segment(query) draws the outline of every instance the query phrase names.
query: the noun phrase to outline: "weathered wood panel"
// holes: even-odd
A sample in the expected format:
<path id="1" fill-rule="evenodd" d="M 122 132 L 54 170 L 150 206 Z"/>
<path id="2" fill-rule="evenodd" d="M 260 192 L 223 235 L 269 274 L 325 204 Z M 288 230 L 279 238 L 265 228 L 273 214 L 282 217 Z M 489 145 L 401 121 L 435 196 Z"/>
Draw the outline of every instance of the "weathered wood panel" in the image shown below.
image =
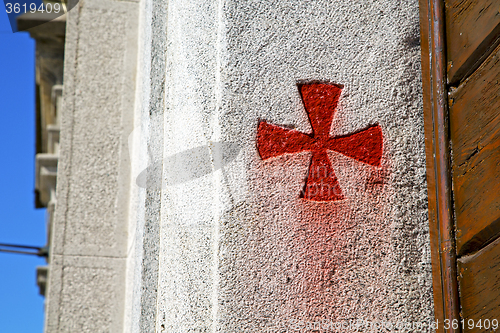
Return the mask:
<path id="1" fill-rule="evenodd" d="M 500 0 L 446 0 L 446 22 L 448 65 L 448 83 L 454 85 L 472 72 L 487 57 L 489 52 L 500 42 Z"/>
<path id="2" fill-rule="evenodd" d="M 431 102 L 432 100 L 430 66 L 429 52 L 430 54 L 429 15 L 428 0 L 419 0 L 420 18 L 421 51 L 423 99 L 426 159 L 426 168 L 428 192 L 429 229 L 431 248 L 431 256 L 433 276 L 433 289 L 435 317 L 440 321 L 444 321 L 444 310 L 443 285 L 441 265 L 439 227 L 437 215 L 437 208 L 435 166 L 433 155 L 434 155 L 434 130 Z M 438 327 L 437 333 L 444 332 L 443 327 Z"/>
<path id="3" fill-rule="evenodd" d="M 497 330 L 500 330 L 500 239 L 497 240 L 475 254 L 458 259 L 458 267 L 462 314 L 465 321 L 459 325 L 464 325 L 464 332 L 488 332 L 493 331 L 493 319 L 496 319 L 497 326 Z M 489 330 L 485 328 L 485 324 L 489 326 Z M 489 319 L 489 325 L 485 320 Z M 472 329 L 470 324 L 474 324 Z"/>
<path id="4" fill-rule="evenodd" d="M 468 80 L 450 94 L 450 135 L 453 152 L 453 179 L 457 227 L 457 250 L 460 255 L 476 250 L 500 235 L 500 83 L 500 45 Z"/>
<path id="5" fill-rule="evenodd" d="M 459 318 L 459 306 L 457 276 L 456 254 L 454 244 L 454 232 L 452 205 L 449 147 L 447 101 L 445 45 L 444 2 L 440 0 L 434 0 L 428 1 L 420 0 L 420 17 L 422 56 L 422 67 L 424 99 L 424 116 L 426 140 L 427 174 L 429 194 L 429 222 L 431 243 L 435 310 L 436 319 L 442 323 L 445 318 L 451 320 Z M 446 329 L 440 324 L 436 332 L 460 332 L 453 328 Z"/>

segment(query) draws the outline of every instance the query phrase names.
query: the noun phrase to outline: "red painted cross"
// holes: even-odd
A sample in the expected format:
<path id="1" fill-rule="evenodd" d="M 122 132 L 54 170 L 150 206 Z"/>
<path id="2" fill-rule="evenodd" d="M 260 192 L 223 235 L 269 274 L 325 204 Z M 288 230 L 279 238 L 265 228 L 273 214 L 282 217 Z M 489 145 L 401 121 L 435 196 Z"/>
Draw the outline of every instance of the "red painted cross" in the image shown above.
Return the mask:
<path id="1" fill-rule="evenodd" d="M 306 151 L 312 151 L 312 157 L 304 190 L 301 195 L 304 199 L 315 201 L 328 201 L 343 200 L 343 195 L 327 154 L 328 150 L 335 151 L 364 163 L 375 166 L 380 166 L 382 151 L 382 133 L 380 125 L 374 125 L 363 130 L 343 136 L 332 137 L 329 133 L 336 108 L 342 88 L 333 84 L 316 83 L 299 85 L 299 90 L 312 127 L 312 134 L 306 134 L 298 131 L 277 126 L 263 121 L 259 123 L 257 137 L 257 145 L 260 156 L 263 160 L 285 154 L 291 154 Z"/>

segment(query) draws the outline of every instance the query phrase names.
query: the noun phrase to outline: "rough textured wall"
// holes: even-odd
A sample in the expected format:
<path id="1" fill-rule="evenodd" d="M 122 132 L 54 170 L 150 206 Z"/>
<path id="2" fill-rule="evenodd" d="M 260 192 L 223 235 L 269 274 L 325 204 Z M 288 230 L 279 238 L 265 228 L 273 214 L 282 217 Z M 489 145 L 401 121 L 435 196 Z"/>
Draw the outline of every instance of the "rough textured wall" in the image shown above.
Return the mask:
<path id="1" fill-rule="evenodd" d="M 134 132 L 129 136 L 129 143 L 131 147 L 132 163 L 131 211 L 130 226 L 129 279 L 127 283 L 127 289 L 131 292 L 127 308 L 130 319 L 126 329 L 131 332 L 154 332 L 156 326 L 158 283 L 158 264 L 160 237 L 161 201 L 161 179 L 164 142 L 163 138 L 164 122 L 166 74 L 166 32 L 167 28 L 166 1 L 158 0 L 145 0 L 140 3 L 139 40 L 138 82 L 136 93 Z"/>
<path id="2" fill-rule="evenodd" d="M 136 66 L 138 3 L 129 1 L 93 0 L 81 0 L 67 15 L 67 22 L 60 152 L 57 183 L 57 201 L 50 254 L 50 266 L 46 313 L 45 332 L 122 332 L 124 327 L 125 275 L 127 251 L 128 208 L 130 181 L 130 161 L 127 151 L 127 137 L 132 129 Z"/>
<path id="3" fill-rule="evenodd" d="M 385 331 L 395 331 L 393 326 L 405 324 L 424 325 L 422 331 L 432 331 L 427 325 L 433 318 L 429 241 L 428 237 L 417 1 L 171 1 L 164 4 L 165 14 L 150 10 L 152 22 L 167 22 L 165 49 L 152 48 L 151 59 L 165 56 L 165 89 L 153 92 L 151 98 L 164 98 L 164 119 L 151 121 L 164 129 L 163 135 L 149 136 L 150 145 L 157 150 L 159 140 L 163 140 L 163 151 L 151 153 L 148 177 L 137 178 L 136 185 L 146 184 L 148 191 L 158 189 L 158 183 L 146 180 L 162 177 L 162 193 L 146 202 L 146 207 L 161 215 L 158 241 L 156 225 L 145 229 L 144 247 L 158 248 L 158 276 L 141 276 L 150 283 L 157 278 L 156 309 L 156 329 L 161 332 L 307 332 L 323 321 L 323 331 L 372 331 L 370 323 L 385 323 Z M 261 121 L 310 134 L 312 128 L 297 85 L 319 81 L 342 85 L 342 90 L 329 133 L 334 138 L 379 125 L 382 133 L 382 153 L 380 163 L 369 164 L 329 149 L 327 155 L 342 192 L 343 200 L 320 202 L 300 198 L 311 161 L 311 151 L 303 151 L 262 160 L 257 148 L 257 129 Z M 161 77 L 164 68 L 152 66 L 151 77 Z M 152 313 L 151 304 L 143 303 L 142 311 Z M 357 327 L 345 326 L 361 320 L 369 321 Z"/>
<path id="4" fill-rule="evenodd" d="M 427 325 L 433 319 L 430 255 L 428 238 L 417 1 L 228 1 L 177 0 L 111 1 L 80 0 L 68 19 L 57 211 L 52 248 L 47 317 L 47 332 L 242 332 L 377 331 L 369 325 L 384 323 L 383 331 L 395 331 L 400 324 L 424 325 L 422 332 L 432 331 Z M 321 82 L 339 86 L 337 106 L 325 106 L 320 93 L 307 98 L 300 85 Z M 315 179 L 314 163 L 336 180 L 318 177 L 342 192 L 329 196 L 307 195 L 305 185 Z M 268 155 L 258 143 L 258 128 L 266 122 L 275 133 L 263 137 L 274 153 Z M 139 60 L 134 62 L 138 46 Z"/>

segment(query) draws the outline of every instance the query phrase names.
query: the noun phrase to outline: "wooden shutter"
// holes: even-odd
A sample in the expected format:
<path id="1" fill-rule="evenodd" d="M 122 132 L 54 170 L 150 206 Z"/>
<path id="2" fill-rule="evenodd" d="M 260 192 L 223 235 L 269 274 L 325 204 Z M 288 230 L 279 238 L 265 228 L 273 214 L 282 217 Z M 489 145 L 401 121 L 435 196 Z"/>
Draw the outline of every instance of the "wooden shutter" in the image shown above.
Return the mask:
<path id="1" fill-rule="evenodd" d="M 491 332 L 495 319 L 500 329 L 500 0 L 420 0 L 423 84 L 430 228 L 433 268 L 433 281 L 436 318 L 439 322 L 438 332 Z M 457 322 L 457 326 L 444 329 L 444 319 Z"/>

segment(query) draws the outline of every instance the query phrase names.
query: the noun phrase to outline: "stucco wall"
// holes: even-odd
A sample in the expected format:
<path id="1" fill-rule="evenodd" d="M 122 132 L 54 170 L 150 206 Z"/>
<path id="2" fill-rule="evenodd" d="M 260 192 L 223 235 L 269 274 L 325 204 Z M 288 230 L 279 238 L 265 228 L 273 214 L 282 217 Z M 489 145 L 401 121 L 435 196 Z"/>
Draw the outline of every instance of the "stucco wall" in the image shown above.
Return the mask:
<path id="1" fill-rule="evenodd" d="M 288 1 L 169 1 L 166 7 L 167 34 L 163 152 L 163 190 L 156 200 L 161 201 L 161 211 L 156 328 L 168 332 L 207 331 L 233 332 L 308 331 L 301 323 L 323 322 L 333 325 L 361 320 L 397 325 L 409 322 L 426 327 L 433 318 L 430 256 L 428 236 L 417 1 L 320 1 L 310 2 Z M 382 128 L 383 152 L 381 166 L 371 166 L 334 152 L 328 154 L 345 198 L 341 201 L 317 203 L 299 198 L 311 158 L 309 152 L 286 155 L 263 161 L 258 154 L 256 142 L 259 121 L 292 127 L 301 132 L 311 133 L 311 127 L 296 84 L 323 81 L 344 85 L 331 130 L 332 136 L 344 135 L 378 124 Z M 204 172 L 207 164 L 214 172 Z M 362 325 L 357 331 L 368 331 Z M 159 74 L 152 67 L 152 76 Z"/>
<path id="2" fill-rule="evenodd" d="M 126 140 L 133 127 L 134 98 L 136 69 L 138 19 L 139 15 L 138 2 L 102 0 L 81 0 L 67 15 L 67 24 L 64 71 L 63 102 L 61 113 L 61 133 L 57 183 L 57 200 L 50 254 L 50 265 L 48 289 L 46 303 L 46 332 L 122 332 L 124 328 L 124 313 L 128 234 L 128 212 L 130 193 L 130 161 Z"/>
<path id="3" fill-rule="evenodd" d="M 433 331 L 427 326 L 433 318 L 430 254 L 428 230 L 417 1 L 259 1 L 145 0 L 141 1 L 81 0 L 68 19 L 60 161 L 58 179 L 58 200 L 52 249 L 47 318 L 47 332 L 295 332 L 305 332 L 323 322 L 324 331 L 371 331 L 370 323 L 423 325 L 423 332 Z M 312 156 L 308 150 L 263 160 L 257 148 L 257 128 L 262 121 L 310 134 L 312 130 L 297 84 L 325 81 L 343 86 L 330 131 L 332 137 L 348 135 L 378 124 L 382 132 L 382 158 L 372 166 L 331 150 L 327 154 L 345 199 L 320 203 L 300 198 Z"/>

